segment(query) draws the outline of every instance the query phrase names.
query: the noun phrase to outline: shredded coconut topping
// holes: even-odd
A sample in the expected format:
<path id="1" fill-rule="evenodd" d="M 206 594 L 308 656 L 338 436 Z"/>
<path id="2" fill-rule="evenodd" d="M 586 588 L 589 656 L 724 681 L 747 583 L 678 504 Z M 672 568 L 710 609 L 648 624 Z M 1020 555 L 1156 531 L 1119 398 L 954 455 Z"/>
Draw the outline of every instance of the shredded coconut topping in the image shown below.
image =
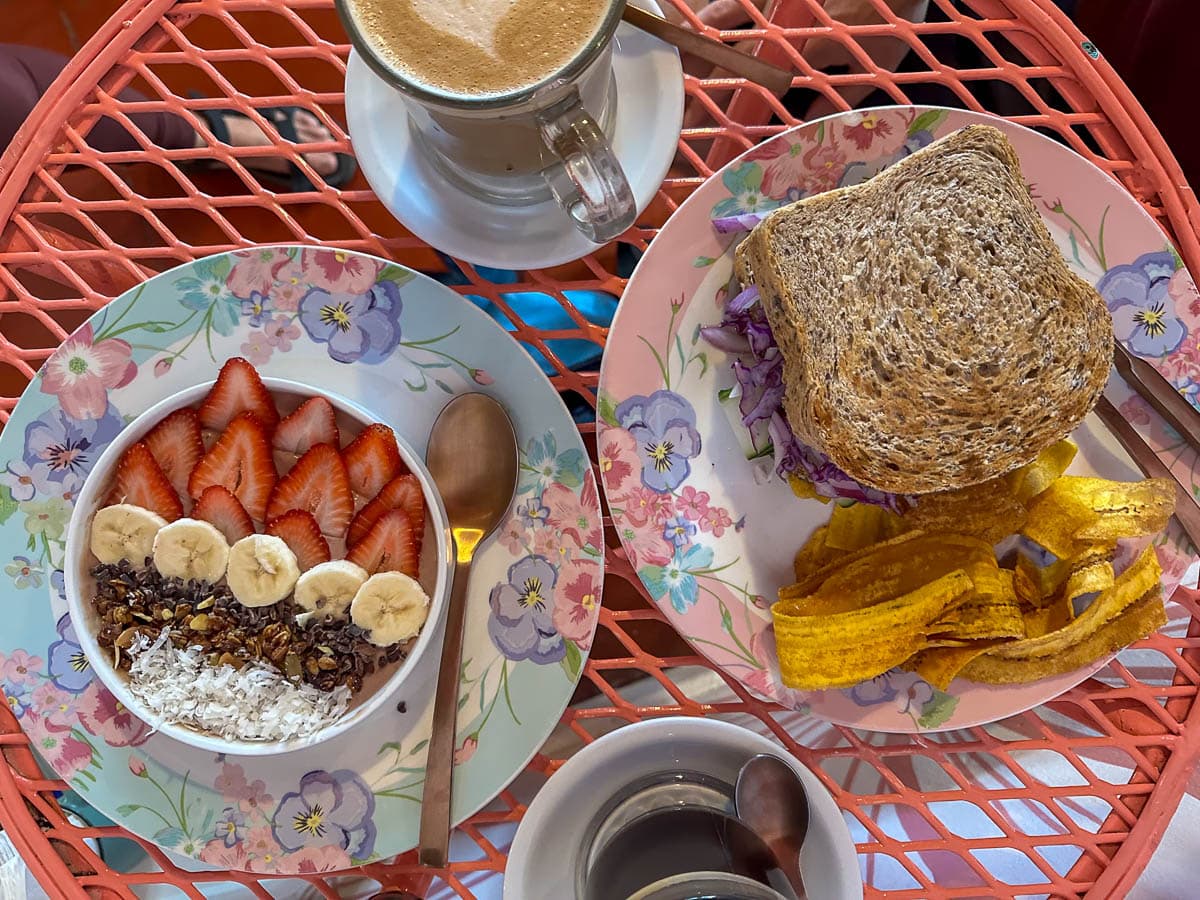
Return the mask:
<path id="1" fill-rule="evenodd" d="M 306 683 L 293 683 L 272 667 L 256 662 L 237 669 L 229 665 L 209 666 L 199 646 L 182 650 L 172 646 L 167 629 L 152 643 L 143 635 L 127 650 L 133 658 L 129 681 L 130 692 L 152 711 L 171 723 L 187 725 L 228 740 L 277 741 L 310 735 L 336 721 L 347 709 L 351 693 L 344 685 L 326 693 Z"/>

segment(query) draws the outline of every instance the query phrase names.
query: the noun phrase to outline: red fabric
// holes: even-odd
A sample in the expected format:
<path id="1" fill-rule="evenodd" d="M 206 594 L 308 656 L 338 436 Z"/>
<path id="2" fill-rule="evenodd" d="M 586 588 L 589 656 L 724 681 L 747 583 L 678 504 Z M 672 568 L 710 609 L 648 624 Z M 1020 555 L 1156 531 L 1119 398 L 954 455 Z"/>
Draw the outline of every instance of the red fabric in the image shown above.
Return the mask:
<path id="1" fill-rule="evenodd" d="M 1163 135 L 1183 168 L 1185 176 L 1194 189 L 1200 189 L 1200 95 L 1197 90 L 1196 38 L 1200 35 L 1200 3 L 1195 0 L 1080 0 L 1076 12 L 1077 24 L 1125 81 Z"/>

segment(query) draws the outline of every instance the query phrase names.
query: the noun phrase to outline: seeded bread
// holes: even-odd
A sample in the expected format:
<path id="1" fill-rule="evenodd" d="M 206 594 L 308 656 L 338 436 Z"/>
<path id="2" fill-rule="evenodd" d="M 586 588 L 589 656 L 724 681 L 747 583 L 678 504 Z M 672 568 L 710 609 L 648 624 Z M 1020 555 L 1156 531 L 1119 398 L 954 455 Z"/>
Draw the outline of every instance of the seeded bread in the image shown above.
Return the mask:
<path id="1" fill-rule="evenodd" d="M 753 230 L 736 253 L 736 273 L 744 284 L 755 283 L 784 359 L 785 410 L 795 433 L 861 483 L 890 492 L 912 494 L 956 488 L 982 482 L 1028 462 L 1076 427 L 1094 405 L 1108 377 L 1113 342 L 1111 318 L 1095 288 L 1071 272 L 1032 202 L 1013 149 L 1000 130 L 974 124 L 925 147 L 865 183 L 807 198 L 773 213 Z"/>

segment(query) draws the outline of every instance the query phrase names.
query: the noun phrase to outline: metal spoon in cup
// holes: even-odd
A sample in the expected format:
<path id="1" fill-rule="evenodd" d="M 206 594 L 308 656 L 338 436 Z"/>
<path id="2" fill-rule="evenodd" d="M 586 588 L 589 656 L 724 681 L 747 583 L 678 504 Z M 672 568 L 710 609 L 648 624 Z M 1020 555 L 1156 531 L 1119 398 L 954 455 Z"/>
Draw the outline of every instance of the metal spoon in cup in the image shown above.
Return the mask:
<path id="1" fill-rule="evenodd" d="M 760 836 L 774 854 L 780 868 L 788 879 L 799 900 L 807 900 L 800 869 L 800 854 L 809 825 L 809 805 L 804 785 L 792 767 L 777 757 L 767 754 L 759 754 L 747 761 L 740 770 L 735 787 L 735 805 L 737 816 Z"/>

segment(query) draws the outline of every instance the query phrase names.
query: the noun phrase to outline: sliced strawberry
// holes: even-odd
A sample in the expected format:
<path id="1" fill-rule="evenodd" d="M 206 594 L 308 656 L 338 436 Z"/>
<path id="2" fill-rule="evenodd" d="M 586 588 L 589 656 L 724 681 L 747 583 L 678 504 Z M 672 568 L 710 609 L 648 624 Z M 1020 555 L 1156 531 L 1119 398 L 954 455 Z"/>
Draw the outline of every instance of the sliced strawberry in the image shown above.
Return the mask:
<path id="1" fill-rule="evenodd" d="M 264 522 L 269 499 L 278 479 L 268 436 L 263 424 L 251 412 L 243 412 L 235 417 L 193 471 L 189 480 L 189 493 L 195 499 L 199 499 L 205 490 L 214 484 L 223 486 L 235 495 L 252 519 Z"/>
<path id="2" fill-rule="evenodd" d="M 243 358 L 235 357 L 229 359 L 223 366 L 216 381 L 199 408 L 198 415 L 202 427 L 215 430 L 225 429 L 240 413 L 250 412 L 263 424 L 268 432 L 272 431 L 279 422 L 279 416 L 271 396 L 253 366 Z"/>
<path id="3" fill-rule="evenodd" d="M 424 531 L 425 515 L 425 500 L 419 481 L 415 475 L 405 474 L 392 480 L 368 503 L 353 518 L 347 536 L 347 544 L 352 546 L 360 542 L 379 518 L 385 513 L 393 509 L 401 509 L 407 514 L 414 533 L 416 550 L 419 554 Z"/>
<path id="4" fill-rule="evenodd" d="M 237 541 L 255 532 L 254 524 L 249 514 L 235 495 L 222 485 L 214 484 L 204 489 L 192 511 L 192 517 L 208 522 L 217 528 L 231 545 Z"/>
<path id="5" fill-rule="evenodd" d="M 170 414 L 156 425 L 144 438 L 144 442 L 176 491 L 182 495 L 187 495 L 189 475 L 205 453 L 198 416 L 192 408 L 181 408 Z"/>
<path id="6" fill-rule="evenodd" d="M 320 527 L 311 513 L 297 509 L 292 509 L 267 524 L 266 532 L 282 539 L 296 555 L 300 570 L 305 571 L 321 563 L 330 561 L 331 555 L 328 543 L 321 533 Z"/>
<path id="7" fill-rule="evenodd" d="M 407 470 L 403 462 L 392 430 L 384 425 L 376 423 L 369 426 L 352 442 L 344 449 L 343 454 L 352 489 L 362 497 L 374 497 L 390 481 Z"/>
<path id="8" fill-rule="evenodd" d="M 267 520 L 271 521 L 290 510 L 303 510 L 312 514 L 324 534 L 337 537 L 344 535 L 354 510 L 354 502 L 345 466 L 338 451 L 330 444 L 318 444 L 307 451 L 277 485 L 271 495 L 267 510 Z"/>
<path id="9" fill-rule="evenodd" d="M 396 509 L 382 514 L 361 541 L 351 547 L 345 558 L 357 564 L 371 574 L 382 571 L 398 571 L 417 579 L 419 572 L 419 551 L 416 545 L 416 535 L 404 510 Z"/>
<path id="10" fill-rule="evenodd" d="M 340 446 L 340 437 L 334 407 L 324 397 L 312 397 L 280 422 L 273 436 L 273 444 L 276 449 L 302 455 L 315 445 L 321 443 L 327 443 L 336 448 Z"/>
<path id="11" fill-rule="evenodd" d="M 106 501 L 107 505 L 121 503 L 132 504 L 156 513 L 168 521 L 172 521 L 183 516 L 184 511 L 180 498 L 173 488 L 169 480 L 144 442 L 137 442 L 124 452 L 118 463 L 115 484 Z"/>

